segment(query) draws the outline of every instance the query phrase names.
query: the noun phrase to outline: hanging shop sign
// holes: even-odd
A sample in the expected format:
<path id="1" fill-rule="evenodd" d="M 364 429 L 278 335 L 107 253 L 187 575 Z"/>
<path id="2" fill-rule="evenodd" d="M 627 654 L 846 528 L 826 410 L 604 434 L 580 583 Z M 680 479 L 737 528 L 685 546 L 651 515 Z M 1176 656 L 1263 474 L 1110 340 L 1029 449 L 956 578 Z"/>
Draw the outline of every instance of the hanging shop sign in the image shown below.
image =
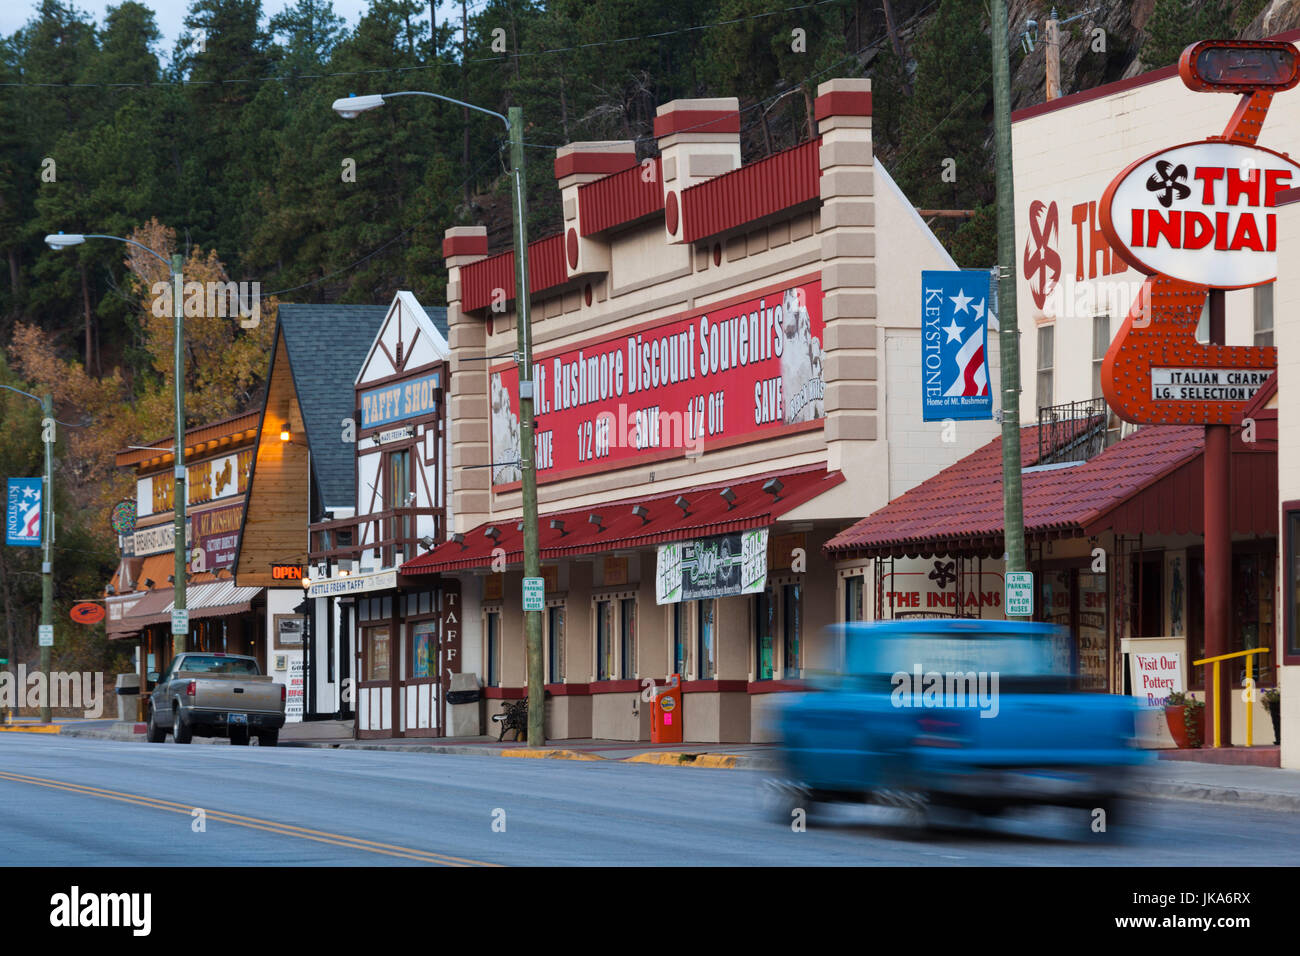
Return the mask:
<path id="1" fill-rule="evenodd" d="M 76 623 L 92 625 L 105 619 L 105 609 L 101 604 L 90 602 L 82 602 L 74 605 L 70 610 L 70 617 Z"/>
<path id="2" fill-rule="evenodd" d="M 6 522 L 6 544 L 10 546 L 40 546 L 42 533 L 42 477 L 30 478 L 8 478 Z"/>
<path id="3" fill-rule="evenodd" d="M 766 585 L 768 544 L 768 528 L 660 545 L 657 551 L 656 602 L 661 605 L 684 601 L 763 592 Z"/>
<path id="4" fill-rule="evenodd" d="M 823 330 L 821 278 L 808 278 L 537 357 L 533 368 L 536 462 L 539 481 L 555 480 L 592 471 L 703 452 L 707 446 L 741 444 L 824 419 Z M 493 483 L 501 486 L 520 480 L 518 367 L 508 362 L 491 368 L 490 383 Z"/>
<path id="5" fill-rule="evenodd" d="M 315 598 L 344 595 L 396 588 L 398 572 L 394 569 L 368 574 L 360 574 L 315 581 L 308 587 L 307 598 Z"/>
<path id="6" fill-rule="evenodd" d="M 1121 257 L 1148 275 L 1101 365 L 1102 395 L 1123 419 L 1137 423 L 1230 424 L 1276 367 L 1275 347 L 1210 345 L 1199 342 L 1195 334 L 1209 291 L 1236 289 L 1271 283 L 1277 276 L 1277 197 L 1300 181 L 1300 166 L 1287 156 L 1255 144 L 1274 93 L 1300 82 L 1300 60 L 1291 44 L 1268 41 L 1203 41 L 1184 50 L 1179 67 L 1184 84 L 1194 91 L 1247 93 L 1222 134 L 1202 141 L 1173 146 L 1141 158 L 1119 173 L 1104 192 L 1099 209 L 1104 238 Z"/>
<path id="7" fill-rule="evenodd" d="M 441 394 L 441 372 L 434 373 L 361 392 L 358 397 L 361 414 L 361 428 L 365 429 L 390 424 L 406 419 L 437 414 Z"/>
<path id="8" fill-rule="evenodd" d="M 992 407 L 987 342 L 988 310 L 991 300 L 991 273 L 986 270 L 923 270 L 922 275 L 922 408 L 924 421 L 992 419 Z"/>

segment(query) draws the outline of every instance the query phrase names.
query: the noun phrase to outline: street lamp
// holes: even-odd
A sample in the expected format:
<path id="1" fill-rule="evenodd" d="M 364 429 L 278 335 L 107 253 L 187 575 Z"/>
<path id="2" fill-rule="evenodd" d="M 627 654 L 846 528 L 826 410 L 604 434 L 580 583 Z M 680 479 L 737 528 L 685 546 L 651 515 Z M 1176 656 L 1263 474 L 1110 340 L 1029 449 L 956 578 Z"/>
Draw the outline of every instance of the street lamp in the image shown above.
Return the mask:
<path id="1" fill-rule="evenodd" d="M 505 124 L 509 137 L 511 153 L 516 289 L 517 333 L 520 422 L 520 459 L 523 524 L 524 572 L 526 578 L 540 578 L 539 539 L 534 436 L 534 391 L 529 297 L 527 240 L 522 111 L 521 107 L 509 107 L 507 116 L 457 99 L 425 91 L 402 91 L 393 93 L 346 97 L 335 100 L 331 107 L 343 118 L 352 119 L 362 113 L 382 107 L 387 99 L 399 96 L 424 96 L 444 101 L 496 117 Z M 539 748 L 545 744 L 541 626 L 541 612 L 527 609 L 524 613 L 528 668 L 528 745 Z"/>
<path id="2" fill-rule="evenodd" d="M 183 335 L 183 256 L 174 253 L 169 260 L 154 250 L 133 239 L 104 234 L 66 234 L 62 232 L 45 236 L 46 245 L 55 250 L 61 250 L 84 243 L 86 239 L 107 239 L 121 242 L 137 247 L 163 262 L 168 268 L 172 283 L 174 330 L 174 373 L 175 413 L 174 472 L 174 611 L 172 619 L 173 655 L 187 651 L 188 621 L 186 597 L 186 536 L 185 532 L 186 494 Z"/>
<path id="3" fill-rule="evenodd" d="M 51 719 L 50 694 L 51 688 L 49 679 L 53 633 L 52 584 L 53 565 L 52 552 L 54 509 L 52 490 L 52 449 L 55 439 L 55 421 L 53 417 L 52 396 L 47 393 L 41 398 L 8 385 L 0 385 L 0 387 L 16 393 L 40 403 L 42 407 L 42 438 L 45 448 L 44 457 L 42 535 L 43 556 L 42 565 L 42 594 L 40 656 L 40 668 L 46 679 L 46 692 L 42 697 L 40 708 L 40 721 L 47 724 Z M 9 660 L 13 662 L 14 656 L 11 631 L 9 650 Z M 48 644 L 43 636 L 48 634 Z"/>

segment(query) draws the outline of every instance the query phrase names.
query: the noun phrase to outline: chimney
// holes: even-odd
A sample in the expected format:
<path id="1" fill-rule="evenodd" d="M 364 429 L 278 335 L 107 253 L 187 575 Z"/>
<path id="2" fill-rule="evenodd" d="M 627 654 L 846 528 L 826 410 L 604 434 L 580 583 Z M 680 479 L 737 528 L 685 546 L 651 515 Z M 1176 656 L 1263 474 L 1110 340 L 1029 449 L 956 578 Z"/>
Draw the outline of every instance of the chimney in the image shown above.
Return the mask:
<path id="1" fill-rule="evenodd" d="M 739 168 L 741 161 L 739 133 L 740 127 L 738 98 L 727 98 L 675 100 L 658 107 L 653 130 L 659 143 L 663 178 L 665 226 L 671 242 L 681 242 L 683 237 L 681 192 L 691 186 Z"/>
<path id="2" fill-rule="evenodd" d="M 609 270 L 609 248 L 607 243 L 582 236 L 579 200 L 579 188 L 583 185 L 636 166 L 635 145 L 632 140 L 610 141 L 577 142 L 558 148 L 554 165 L 554 172 L 561 194 L 565 236 L 565 256 L 566 274 L 570 278 L 583 273 L 604 272 Z"/>

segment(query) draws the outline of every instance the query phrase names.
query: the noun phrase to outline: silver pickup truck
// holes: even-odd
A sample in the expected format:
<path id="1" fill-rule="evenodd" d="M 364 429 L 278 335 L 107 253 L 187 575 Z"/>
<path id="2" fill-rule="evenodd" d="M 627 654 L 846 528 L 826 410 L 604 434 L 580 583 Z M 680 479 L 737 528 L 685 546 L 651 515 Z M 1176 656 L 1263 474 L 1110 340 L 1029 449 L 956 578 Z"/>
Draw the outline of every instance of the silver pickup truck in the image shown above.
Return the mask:
<path id="1" fill-rule="evenodd" d="M 177 744 L 189 744 L 195 735 L 205 737 L 228 737 L 232 745 L 247 745 L 254 734 L 260 746 L 275 746 L 285 719 L 286 687 L 282 684 L 273 683 L 269 675 L 261 675 L 256 658 L 212 652 L 188 652 L 176 656 L 159 679 L 150 697 L 146 737 L 150 743 L 163 743 L 170 732 Z"/>

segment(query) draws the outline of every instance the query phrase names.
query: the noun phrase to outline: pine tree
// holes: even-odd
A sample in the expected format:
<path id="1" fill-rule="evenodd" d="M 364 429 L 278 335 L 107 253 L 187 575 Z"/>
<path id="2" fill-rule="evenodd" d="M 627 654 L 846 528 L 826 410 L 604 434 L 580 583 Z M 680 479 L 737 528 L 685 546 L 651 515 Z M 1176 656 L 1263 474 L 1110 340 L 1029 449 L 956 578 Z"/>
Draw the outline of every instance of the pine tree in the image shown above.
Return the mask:
<path id="1" fill-rule="evenodd" d="M 1219 0 L 1157 0 L 1146 29 L 1146 37 L 1141 49 L 1141 59 L 1148 68 L 1155 68 L 1177 63 L 1182 52 L 1189 45 L 1203 39 L 1230 39 L 1235 35 L 1231 25 L 1231 10 Z"/>

